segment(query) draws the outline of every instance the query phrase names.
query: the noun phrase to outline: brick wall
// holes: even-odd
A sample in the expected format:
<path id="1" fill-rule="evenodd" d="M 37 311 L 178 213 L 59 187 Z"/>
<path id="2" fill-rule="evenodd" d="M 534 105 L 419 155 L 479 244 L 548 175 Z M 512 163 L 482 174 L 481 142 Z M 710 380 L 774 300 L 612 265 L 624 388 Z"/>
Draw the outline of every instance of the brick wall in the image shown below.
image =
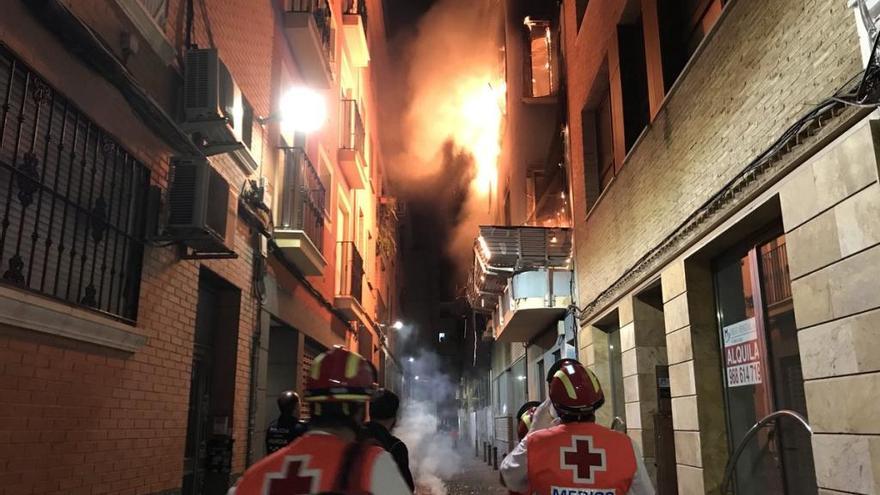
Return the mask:
<path id="1" fill-rule="evenodd" d="M 860 69 L 855 23 L 851 12 L 842 1 L 818 0 L 737 0 L 728 2 L 727 12 L 677 85 L 589 216 L 584 195 L 584 151 L 581 136 L 581 112 L 607 52 L 615 42 L 615 26 L 623 10 L 622 2 L 590 1 L 579 37 L 575 31 L 574 0 L 566 0 L 564 4 L 574 202 L 580 305 L 589 303 L 741 169 L 813 103 L 829 95 Z"/>

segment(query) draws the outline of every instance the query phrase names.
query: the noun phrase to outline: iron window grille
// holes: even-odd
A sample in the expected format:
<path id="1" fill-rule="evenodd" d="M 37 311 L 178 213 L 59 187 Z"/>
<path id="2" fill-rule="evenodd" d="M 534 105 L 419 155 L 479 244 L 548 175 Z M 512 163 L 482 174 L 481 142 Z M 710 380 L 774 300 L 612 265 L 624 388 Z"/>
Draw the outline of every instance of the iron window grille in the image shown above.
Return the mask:
<path id="1" fill-rule="evenodd" d="M 0 282 L 104 313 L 131 324 L 136 320 L 144 247 L 144 211 L 150 180 L 150 171 L 74 104 L 53 88 L 0 43 L 0 213 Z"/>
<path id="2" fill-rule="evenodd" d="M 365 150 L 366 136 L 364 123 L 357 100 L 351 99 L 343 99 L 341 103 L 342 119 L 341 117 L 342 125 L 341 148 L 357 151 L 363 159 Z"/>
<path id="3" fill-rule="evenodd" d="M 335 60 L 335 49 L 332 12 L 328 0 L 292 0 L 289 11 L 296 13 L 311 13 L 320 36 L 323 50 L 326 58 L 326 62 L 332 74 Z"/>

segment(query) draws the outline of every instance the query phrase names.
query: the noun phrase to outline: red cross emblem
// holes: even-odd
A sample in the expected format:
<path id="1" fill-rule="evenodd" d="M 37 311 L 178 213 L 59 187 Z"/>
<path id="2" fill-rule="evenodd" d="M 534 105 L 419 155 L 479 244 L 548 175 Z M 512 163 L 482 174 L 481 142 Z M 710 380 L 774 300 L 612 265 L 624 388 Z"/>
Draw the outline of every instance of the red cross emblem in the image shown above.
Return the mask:
<path id="1" fill-rule="evenodd" d="M 286 456 L 279 472 L 269 473 L 264 480 L 262 495 L 304 495 L 319 492 L 321 470 L 308 469 L 308 463 L 312 457 L 308 455 Z"/>
<path id="2" fill-rule="evenodd" d="M 598 448 L 593 449 L 593 436 L 582 436 L 576 435 L 572 437 L 572 445 L 569 447 L 562 447 L 560 450 L 560 467 L 564 470 L 568 470 L 572 472 L 576 483 L 591 484 L 595 482 L 595 473 L 607 470 L 606 453 L 605 449 Z"/>

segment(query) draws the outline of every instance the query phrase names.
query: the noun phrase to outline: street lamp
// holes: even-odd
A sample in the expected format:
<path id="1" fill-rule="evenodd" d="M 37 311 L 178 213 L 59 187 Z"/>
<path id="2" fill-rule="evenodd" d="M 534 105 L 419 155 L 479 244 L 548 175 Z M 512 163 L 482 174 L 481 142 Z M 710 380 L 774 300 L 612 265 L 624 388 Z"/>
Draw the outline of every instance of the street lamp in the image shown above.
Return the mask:
<path id="1" fill-rule="evenodd" d="M 414 357 L 409 357 L 408 360 L 408 362 L 413 363 L 414 361 Z"/>
<path id="2" fill-rule="evenodd" d="M 307 134 L 316 131 L 322 127 L 327 119 L 327 106 L 324 96 L 313 89 L 303 86 L 295 86 L 286 91 L 281 97 L 277 111 L 266 117 L 259 118 L 259 123 L 264 124 L 276 120 L 280 121 L 282 132 L 286 134 L 291 133 Z"/>
<path id="3" fill-rule="evenodd" d="M 398 320 L 394 322 L 394 323 L 391 327 L 396 330 L 399 330 L 403 329 L 404 325 L 400 320 Z"/>

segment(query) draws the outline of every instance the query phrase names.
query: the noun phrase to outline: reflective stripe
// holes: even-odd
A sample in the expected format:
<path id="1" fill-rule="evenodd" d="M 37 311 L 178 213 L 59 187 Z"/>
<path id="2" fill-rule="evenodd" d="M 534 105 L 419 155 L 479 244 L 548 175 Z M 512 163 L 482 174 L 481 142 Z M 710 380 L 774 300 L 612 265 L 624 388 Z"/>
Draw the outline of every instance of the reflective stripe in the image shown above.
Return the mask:
<path id="1" fill-rule="evenodd" d="M 322 353 L 322 354 L 315 358 L 312 363 L 310 375 L 312 379 L 317 380 L 320 376 L 320 367 L 321 363 L 326 355 L 326 353 Z"/>
<path id="2" fill-rule="evenodd" d="M 358 369 L 358 365 L 362 358 L 358 355 L 352 352 L 347 358 L 345 374 L 345 378 L 353 378 L 357 373 Z"/>
<path id="3" fill-rule="evenodd" d="M 529 429 L 531 428 L 532 419 L 532 415 L 531 414 L 527 412 L 521 418 L 525 426 Z"/>
<path id="4" fill-rule="evenodd" d="M 332 395 L 327 395 L 306 397 L 304 401 L 308 402 L 346 401 L 357 402 L 367 402 L 370 397 L 362 394 L 336 394 Z"/>
<path id="5" fill-rule="evenodd" d="M 561 370 L 559 370 L 554 374 L 554 378 L 559 379 L 562 383 L 566 390 L 567 395 L 572 399 L 577 399 L 577 395 L 574 387 L 568 376 Z"/>
<path id="6" fill-rule="evenodd" d="M 597 394 L 602 391 L 601 390 L 601 386 L 598 380 L 598 379 L 593 372 L 588 369 L 585 368 L 589 377 L 590 377 L 593 387 Z"/>

